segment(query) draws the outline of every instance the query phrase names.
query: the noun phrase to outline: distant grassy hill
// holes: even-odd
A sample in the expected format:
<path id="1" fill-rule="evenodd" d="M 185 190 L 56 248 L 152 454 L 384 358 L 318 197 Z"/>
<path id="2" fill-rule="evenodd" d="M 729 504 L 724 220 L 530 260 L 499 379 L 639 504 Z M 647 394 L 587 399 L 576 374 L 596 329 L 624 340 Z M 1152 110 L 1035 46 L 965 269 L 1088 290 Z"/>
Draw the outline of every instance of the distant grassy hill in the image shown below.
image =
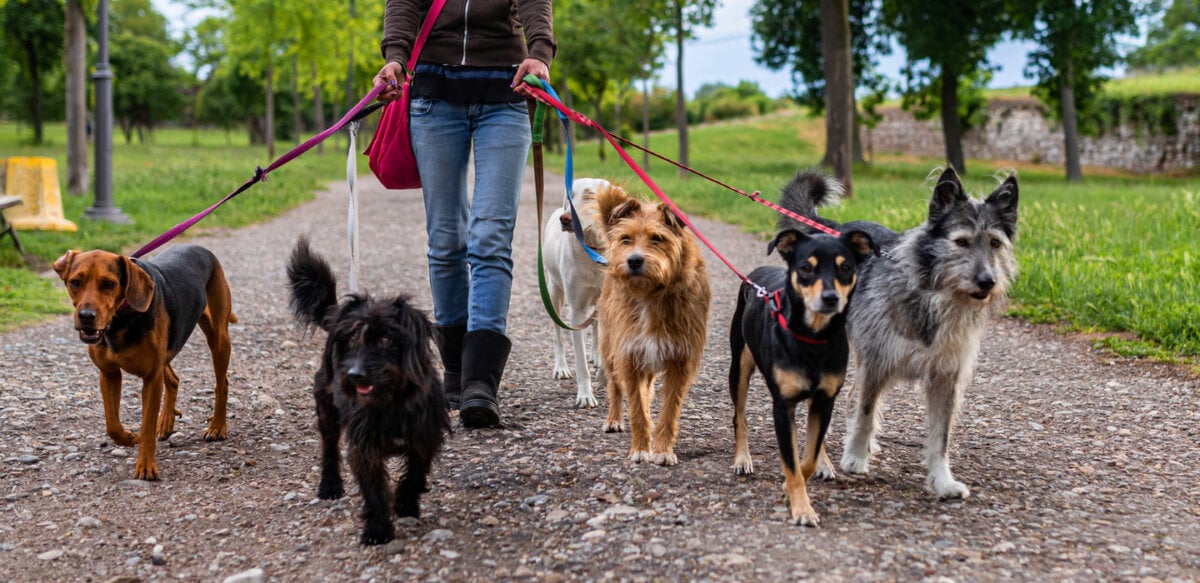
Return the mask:
<path id="1" fill-rule="evenodd" d="M 1115 97 L 1158 95 L 1181 93 L 1200 93 L 1200 68 L 1187 68 L 1165 72 L 1140 72 L 1128 74 L 1124 77 L 1109 80 L 1104 86 L 1104 94 Z M 985 90 L 985 95 L 992 99 L 1032 97 L 1031 87 L 1025 86 Z"/>

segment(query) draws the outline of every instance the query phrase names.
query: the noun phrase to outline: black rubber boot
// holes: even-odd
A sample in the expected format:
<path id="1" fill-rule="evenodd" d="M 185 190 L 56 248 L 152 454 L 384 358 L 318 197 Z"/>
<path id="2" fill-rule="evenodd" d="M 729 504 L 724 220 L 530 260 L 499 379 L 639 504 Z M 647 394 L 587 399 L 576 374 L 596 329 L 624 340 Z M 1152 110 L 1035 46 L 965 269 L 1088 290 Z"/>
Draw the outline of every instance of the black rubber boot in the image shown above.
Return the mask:
<path id="1" fill-rule="evenodd" d="M 459 410 L 462 385 L 461 380 L 463 345 L 463 340 L 466 333 L 466 324 L 450 326 L 435 326 L 435 340 L 440 353 L 444 369 L 443 391 L 448 408 L 455 410 Z"/>
<path id="2" fill-rule="evenodd" d="M 499 427 L 500 423 L 498 400 L 498 389 L 511 347 L 511 341 L 502 334 L 487 330 L 476 330 L 466 334 L 463 343 L 462 393 L 460 416 L 463 427 L 472 428 Z"/>

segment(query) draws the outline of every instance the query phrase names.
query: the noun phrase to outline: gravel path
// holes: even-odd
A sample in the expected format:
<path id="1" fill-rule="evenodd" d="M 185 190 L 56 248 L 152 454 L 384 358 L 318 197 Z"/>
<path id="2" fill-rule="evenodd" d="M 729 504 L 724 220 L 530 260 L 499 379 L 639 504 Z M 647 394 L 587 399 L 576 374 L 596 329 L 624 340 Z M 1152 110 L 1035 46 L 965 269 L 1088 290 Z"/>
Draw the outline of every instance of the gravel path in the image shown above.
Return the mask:
<path id="1" fill-rule="evenodd" d="M 728 327 L 738 280 L 709 255 L 714 295 L 707 358 L 684 409 L 676 467 L 628 463 L 628 434 L 602 434 L 604 409 L 574 410 L 574 382 L 552 380 L 551 329 L 537 295 L 533 195 L 525 196 L 517 242 L 517 270 L 510 325 L 514 347 L 502 394 L 506 430 L 456 431 L 436 464 L 422 519 L 400 522 L 397 541 L 380 548 L 360 548 L 357 488 L 341 501 L 316 501 L 317 441 L 309 385 L 320 350 L 319 338 L 301 336 L 286 312 L 283 262 L 297 236 L 306 232 L 344 275 L 345 186 L 335 186 L 316 200 L 262 225 L 195 238 L 218 253 L 228 274 L 240 323 L 232 327 L 231 416 L 228 441 L 208 444 L 200 438 L 212 401 L 210 364 L 205 343 L 194 341 L 177 360 L 184 417 L 158 457 L 163 480 L 152 483 L 131 480 L 135 450 L 113 446 L 104 435 L 96 372 L 66 317 L 0 336 L 0 573 L 15 581 L 219 580 L 239 574 L 279 581 L 420 580 L 1028 580 L 1200 580 L 1200 383 L 1163 368 L 1107 358 L 1080 343 L 1013 320 L 997 320 L 987 338 L 951 452 L 956 476 L 968 484 L 973 496 L 965 501 L 937 502 L 923 491 L 921 398 L 911 387 L 894 392 L 880 438 L 884 449 L 868 475 L 815 483 L 810 490 L 823 528 L 794 527 L 787 522 L 766 391 L 756 377 L 748 405 L 755 476 L 732 474 L 733 440 L 726 384 Z M 367 177 L 362 182 L 363 288 L 380 295 L 405 292 L 429 308 L 419 192 L 385 191 Z M 697 223 L 744 270 L 768 261 L 764 243 L 717 222 Z M 831 432 L 830 452 L 840 457 L 848 398 L 842 396 Z M 129 427 L 138 425 L 140 389 L 126 384 L 123 418 Z M 561 182 L 550 178 L 550 205 L 561 201 Z M 269 196 L 269 183 L 243 196 Z"/>

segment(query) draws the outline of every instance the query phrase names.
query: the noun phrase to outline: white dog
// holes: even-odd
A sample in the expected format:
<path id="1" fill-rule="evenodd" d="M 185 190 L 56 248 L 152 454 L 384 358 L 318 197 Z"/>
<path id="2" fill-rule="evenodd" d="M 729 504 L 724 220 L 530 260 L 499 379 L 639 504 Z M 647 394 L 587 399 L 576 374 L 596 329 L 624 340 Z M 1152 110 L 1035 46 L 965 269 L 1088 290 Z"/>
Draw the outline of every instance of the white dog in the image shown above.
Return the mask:
<path id="1" fill-rule="evenodd" d="M 543 265 L 552 304 L 562 320 L 574 328 L 583 328 L 589 331 L 591 351 L 587 351 L 583 330 L 572 330 L 571 335 L 574 348 L 574 374 L 568 366 L 563 343 L 563 329 L 555 323 L 554 350 L 555 354 L 554 377 L 558 379 L 576 378 L 577 384 L 576 408 L 594 407 L 598 404 L 593 392 L 588 363 L 596 364 L 600 361 L 597 354 L 598 325 L 594 317 L 605 274 L 604 266 L 593 261 L 579 244 L 572 228 L 570 208 L 557 209 L 548 219 L 544 229 L 543 252 Z M 572 200 L 584 233 L 584 243 L 602 255 L 606 245 L 606 237 L 597 216 L 596 194 L 606 189 L 619 188 L 602 179 L 581 178 L 574 181 L 572 187 Z M 599 370 L 599 385 L 604 386 L 603 370 Z"/>

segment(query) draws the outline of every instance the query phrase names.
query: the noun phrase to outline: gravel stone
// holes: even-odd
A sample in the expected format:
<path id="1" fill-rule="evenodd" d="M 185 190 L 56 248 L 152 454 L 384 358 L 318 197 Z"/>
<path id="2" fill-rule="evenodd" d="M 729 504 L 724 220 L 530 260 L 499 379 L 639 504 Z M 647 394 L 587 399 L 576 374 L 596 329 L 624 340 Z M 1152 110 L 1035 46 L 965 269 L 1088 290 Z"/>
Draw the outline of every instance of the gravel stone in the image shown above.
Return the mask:
<path id="1" fill-rule="evenodd" d="M 213 401 L 211 360 L 199 331 L 172 364 L 180 379 L 178 432 L 157 447 L 160 482 L 132 480 L 136 449 L 114 446 L 106 437 L 96 372 L 67 316 L 0 335 L 0 456 L 4 490 L 0 495 L 0 541 L 6 581 L 222 581 L 468 581 L 483 580 L 611 581 L 882 581 L 1200 581 L 1200 381 L 1177 368 L 1122 359 L 1093 350 L 1088 341 L 1012 319 L 996 318 L 986 332 L 975 377 L 963 398 L 950 454 L 955 475 L 972 489 L 968 500 L 939 502 L 925 491 L 923 397 L 917 388 L 902 385 L 889 394 L 870 473 L 813 481 L 808 488 L 821 528 L 792 526 L 785 507 L 769 397 L 759 375 L 751 383 L 746 412 L 755 474 L 735 476 L 728 382 L 728 329 L 740 281 L 706 251 L 714 295 L 705 357 L 684 406 L 673 468 L 628 461 L 629 433 L 603 433 L 607 394 L 596 409 L 575 409 L 575 381 L 553 379 L 553 328 L 541 305 L 536 278 L 536 234 L 532 189 L 525 193 L 517 226 L 512 306 L 507 331 L 514 345 L 500 390 L 504 430 L 466 430 L 457 425 L 433 468 L 419 518 L 396 519 L 396 540 L 380 549 L 359 546 L 361 497 L 348 468 L 343 468 L 347 494 L 339 500 L 318 500 L 319 450 L 311 387 L 325 337 L 296 327 L 288 311 L 284 263 L 298 235 L 307 234 L 341 279 L 340 294 L 347 292 L 346 188 L 343 183 L 274 219 L 231 232 L 202 223 L 184 236 L 215 251 L 225 268 L 239 321 L 231 327 L 230 395 L 238 400 L 226 441 L 205 442 L 202 435 Z M 376 296 L 407 294 L 419 308 L 430 309 L 420 192 L 384 190 L 366 175 L 360 180 L 361 288 Z M 767 241 L 699 217 L 694 222 L 741 271 L 782 262 L 766 253 Z M 855 380 L 852 366 L 826 442 L 835 466 L 840 457 Z M 141 425 L 140 382 L 126 375 L 120 416 L 130 431 Z M 550 176 L 546 211 L 563 201 L 562 178 Z M 922 206 L 928 195 L 916 182 L 911 187 L 913 206 Z M 171 549 L 166 565 L 143 542 Z M 771 191 L 791 177 L 783 173 L 776 184 L 738 185 Z M 270 181 L 242 196 L 270 196 Z M 59 560 L 41 558 L 56 548 Z"/>

